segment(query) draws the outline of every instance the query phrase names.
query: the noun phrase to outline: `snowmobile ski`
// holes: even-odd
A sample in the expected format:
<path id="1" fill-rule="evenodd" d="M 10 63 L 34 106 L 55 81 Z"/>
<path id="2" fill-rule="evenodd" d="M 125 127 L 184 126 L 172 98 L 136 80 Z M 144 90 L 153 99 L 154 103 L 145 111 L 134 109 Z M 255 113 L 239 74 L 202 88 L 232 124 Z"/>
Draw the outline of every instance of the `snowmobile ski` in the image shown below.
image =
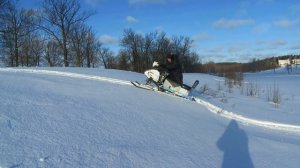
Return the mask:
<path id="1" fill-rule="evenodd" d="M 198 85 L 199 84 L 199 80 L 196 80 L 192 86 L 191 89 L 195 89 Z"/>
<path id="2" fill-rule="evenodd" d="M 140 84 L 139 82 L 135 81 L 130 81 L 134 86 L 140 88 L 148 90 L 150 90 L 154 91 L 155 90 L 152 86 L 148 85 Z"/>
<path id="3" fill-rule="evenodd" d="M 179 97 L 182 98 L 194 101 L 194 100 L 190 98 L 192 97 L 181 95 L 171 90 L 158 90 L 154 88 L 152 87 L 154 86 L 139 83 L 138 81 L 130 81 L 135 87 L 151 91 L 153 91 L 164 94 L 171 96 Z"/>

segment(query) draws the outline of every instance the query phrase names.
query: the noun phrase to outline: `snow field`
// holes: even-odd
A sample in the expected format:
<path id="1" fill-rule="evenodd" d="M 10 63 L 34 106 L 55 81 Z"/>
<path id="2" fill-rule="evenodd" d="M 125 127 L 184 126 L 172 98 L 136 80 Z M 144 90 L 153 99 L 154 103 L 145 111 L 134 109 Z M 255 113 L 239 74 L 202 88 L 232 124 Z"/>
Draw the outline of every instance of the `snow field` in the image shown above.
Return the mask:
<path id="1" fill-rule="evenodd" d="M 297 132 L 289 130 L 280 130 L 258 126 L 254 123 L 248 125 L 243 121 L 233 120 L 228 117 L 222 104 L 215 105 L 200 96 L 198 100 L 203 100 L 203 105 L 185 99 L 140 89 L 125 84 L 127 80 L 142 79 L 143 76 L 135 73 L 116 71 L 97 72 L 72 68 L 68 69 L 53 69 L 64 75 L 47 75 L 49 69 L 40 74 L 40 69 L 34 69 L 33 73 L 24 72 L 19 68 L 17 72 L 5 69 L 0 71 L 0 167 L 12 167 L 132 167 L 198 167 L 209 168 L 253 167 L 290 167 L 295 168 L 299 167 L 300 136 Z M 91 78 L 91 76 L 97 77 L 101 73 L 105 78 L 105 82 L 100 79 Z M 113 79 L 122 80 L 117 82 Z M 226 117 L 221 117 L 224 113 Z"/>
<path id="2" fill-rule="evenodd" d="M 206 101 L 200 98 L 196 97 L 194 97 L 196 103 L 206 107 L 208 110 L 214 113 L 219 114 L 224 117 L 229 119 L 233 119 L 241 122 L 248 125 L 249 124 L 268 128 L 273 129 L 291 132 L 300 133 L 300 126 L 298 125 L 294 125 L 281 123 L 277 123 L 269 121 L 266 121 L 248 118 L 234 113 L 221 108 Z M 68 72 L 64 72 L 48 70 L 23 69 L 5 68 L 1 68 L 0 71 L 15 72 L 15 73 L 20 72 L 30 73 L 44 75 L 50 75 L 68 77 L 72 78 L 76 78 L 90 80 L 102 81 L 111 83 L 115 84 L 126 85 L 133 85 L 128 81 L 122 80 L 105 77 L 103 77 L 92 75 L 81 74 Z"/>

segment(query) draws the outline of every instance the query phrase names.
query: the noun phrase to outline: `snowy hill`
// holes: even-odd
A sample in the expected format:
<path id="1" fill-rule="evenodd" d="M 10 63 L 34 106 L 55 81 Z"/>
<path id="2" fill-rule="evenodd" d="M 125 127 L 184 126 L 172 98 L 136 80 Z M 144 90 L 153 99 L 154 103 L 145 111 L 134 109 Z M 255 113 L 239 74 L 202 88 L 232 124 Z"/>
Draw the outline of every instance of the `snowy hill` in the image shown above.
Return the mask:
<path id="1" fill-rule="evenodd" d="M 135 88 L 130 85 L 129 80 L 144 81 L 144 75 L 136 73 L 115 70 L 68 68 L 49 68 L 27 69 L 0 68 L 0 168 L 15 167 L 181 167 L 225 168 L 240 167 L 270 167 L 274 168 L 288 167 L 299 168 L 300 142 L 299 98 L 300 92 L 294 89 L 299 85 L 300 80 L 298 74 L 288 75 L 281 73 L 274 74 L 270 72 L 245 75 L 245 82 L 256 81 L 262 88 L 267 83 L 277 83 L 282 92 L 282 102 L 278 109 L 264 99 L 262 90 L 260 96 L 250 97 L 239 93 L 239 88 L 234 88 L 232 93 L 226 92 L 225 87 L 217 92 L 217 83 L 223 79 L 208 75 L 200 74 L 184 74 L 185 83 L 190 84 L 196 79 L 200 80 L 199 92 L 206 83 L 209 88 L 207 93 L 195 94 L 196 102 L 155 92 Z M 221 94 L 226 101 L 221 101 Z"/>

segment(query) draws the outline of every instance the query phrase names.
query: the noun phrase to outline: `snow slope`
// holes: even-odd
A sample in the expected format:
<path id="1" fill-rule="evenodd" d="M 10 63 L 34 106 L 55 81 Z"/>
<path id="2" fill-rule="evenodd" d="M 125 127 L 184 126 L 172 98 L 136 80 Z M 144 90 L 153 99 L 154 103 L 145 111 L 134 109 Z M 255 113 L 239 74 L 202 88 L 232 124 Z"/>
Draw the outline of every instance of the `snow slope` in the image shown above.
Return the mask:
<path id="1" fill-rule="evenodd" d="M 252 118 L 260 115 L 235 115 L 240 112 L 231 113 L 231 109 L 227 109 L 227 104 L 222 104 L 211 98 L 207 98 L 200 95 L 195 102 L 150 91 L 135 88 L 129 85 L 129 80 L 144 80 L 143 74 L 113 70 L 69 68 L 18 69 L 0 68 L 0 167 L 133 167 L 237 167 L 299 167 L 300 143 L 299 124 L 291 122 L 284 123 L 266 122 L 258 123 L 266 118 Z M 201 80 L 206 77 L 198 74 L 185 74 L 186 83 L 192 83 L 196 78 Z M 242 109 L 247 112 L 248 107 Z"/>

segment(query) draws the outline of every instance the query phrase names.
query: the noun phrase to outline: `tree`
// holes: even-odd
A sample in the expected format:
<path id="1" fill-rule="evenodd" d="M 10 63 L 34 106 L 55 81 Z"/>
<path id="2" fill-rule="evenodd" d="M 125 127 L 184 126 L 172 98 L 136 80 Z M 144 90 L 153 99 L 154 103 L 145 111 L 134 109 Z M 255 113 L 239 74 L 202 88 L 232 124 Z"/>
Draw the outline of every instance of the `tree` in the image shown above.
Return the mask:
<path id="1" fill-rule="evenodd" d="M 186 56 L 187 60 L 186 58 L 184 70 L 186 72 L 202 72 L 202 65 L 199 59 L 199 55 L 197 53 L 193 52 L 191 52 L 187 58 Z"/>
<path id="2" fill-rule="evenodd" d="M 116 63 L 117 65 L 115 58 L 114 59 L 114 54 L 113 52 L 108 49 L 110 48 L 100 47 L 99 52 L 100 57 L 104 65 L 105 69 L 109 69 L 116 68 Z"/>
<path id="3" fill-rule="evenodd" d="M 8 0 L 0 0 L 0 9 L 4 6 L 7 1 Z"/>
<path id="4" fill-rule="evenodd" d="M 51 40 L 46 43 L 45 55 L 45 59 L 47 63 L 48 63 L 50 67 L 57 66 L 62 66 L 63 64 L 61 60 L 62 60 L 61 55 L 62 57 L 62 51 L 59 47 L 59 45 L 56 40 Z"/>
<path id="5" fill-rule="evenodd" d="M 36 31 L 29 34 L 24 37 L 23 44 L 20 48 L 20 62 L 22 66 L 40 66 L 42 59 L 41 59 L 44 53 L 45 49 L 45 41 L 42 37 L 40 33 L 37 31 Z"/>
<path id="6" fill-rule="evenodd" d="M 82 67 L 86 65 L 88 67 L 95 66 L 99 61 L 98 57 L 97 56 L 99 42 L 96 40 L 96 36 L 91 27 L 89 27 L 84 24 L 78 24 L 72 29 L 71 38 L 71 48 L 73 53 L 74 51 L 75 55 L 75 64 L 76 66 L 80 66 Z"/>
<path id="7" fill-rule="evenodd" d="M 158 33 L 157 32 L 151 33 L 153 32 L 146 34 L 145 37 L 144 42 L 143 59 L 145 61 L 145 65 L 147 69 L 151 67 L 153 62 L 157 60 L 155 60 L 153 59 L 154 55 L 153 54 L 155 46 L 155 40 L 157 36 Z"/>
<path id="8" fill-rule="evenodd" d="M 35 12 L 32 10 L 18 9 L 17 6 L 17 1 L 7 1 L 9 2 L 5 3 L 5 7 L 1 12 L 1 18 L 0 16 L 1 23 L 1 32 L 2 46 L 4 51 L 9 57 L 9 65 L 12 66 L 19 66 L 20 58 L 19 59 L 20 55 L 19 52 L 20 48 L 24 43 L 24 38 L 34 31 L 35 29 L 34 25 L 35 19 L 34 20 Z"/>
<path id="9" fill-rule="evenodd" d="M 71 34 L 71 43 L 72 49 L 75 54 L 75 65 L 78 67 L 83 67 L 84 56 L 83 45 L 85 38 L 85 37 L 87 33 L 87 29 L 85 25 L 81 24 L 77 24 L 77 25 L 73 27 Z"/>
<path id="10" fill-rule="evenodd" d="M 104 48 L 100 46 L 99 47 L 99 54 L 102 61 L 104 65 L 104 68 L 107 69 L 108 67 L 108 61 L 109 57 L 113 54 L 111 54 L 108 48 Z"/>
<path id="11" fill-rule="evenodd" d="M 85 39 L 84 47 L 86 63 L 87 67 L 91 67 L 92 64 L 94 68 L 94 66 L 97 60 L 96 57 L 97 42 L 96 39 L 95 34 L 90 27 L 87 31 L 87 33 L 84 39 Z"/>
<path id="12" fill-rule="evenodd" d="M 31 48 L 33 59 L 33 63 L 31 63 L 35 66 L 40 66 L 41 58 L 43 54 L 44 48 L 45 47 L 44 40 L 40 38 L 38 37 L 40 36 L 33 36 L 33 38 L 31 40 L 32 47 Z"/>
<path id="13" fill-rule="evenodd" d="M 127 50 L 129 57 L 130 55 L 130 61 L 133 66 L 133 70 L 137 72 L 141 72 L 144 70 L 145 70 L 144 64 L 141 58 L 142 52 L 141 52 L 143 40 L 143 37 L 139 34 L 135 33 L 132 29 L 126 29 L 124 32 L 123 38 L 121 41 L 121 45 L 126 48 L 126 52 Z"/>
<path id="14" fill-rule="evenodd" d="M 6 8 L 8 7 L 9 1 L 7 0 L 0 0 L 0 19 L 4 19 L 3 18 L 5 14 Z M 5 25 L 1 24 L 0 27 L 0 33 L 2 31 L 3 27 L 1 27 Z"/>
<path id="15" fill-rule="evenodd" d="M 40 27 L 46 32 L 54 38 L 62 49 L 63 53 L 64 67 L 68 67 L 70 62 L 69 53 L 70 36 L 73 28 L 76 25 L 84 23 L 93 13 L 82 12 L 80 11 L 81 7 L 78 0 L 44 0 L 43 7 L 43 13 L 40 17 L 42 22 L 41 21 Z"/>
<path id="16" fill-rule="evenodd" d="M 194 64 L 195 58 L 192 58 L 191 60 L 191 55 L 192 55 L 190 51 L 192 46 L 193 40 L 189 39 L 191 38 L 181 36 L 179 37 L 174 36 L 172 39 L 172 51 L 178 55 L 179 57 L 180 62 L 182 62 L 183 70 L 185 72 L 187 72 L 189 68 L 193 64 Z M 196 61 L 195 63 L 197 63 Z"/>
<path id="17" fill-rule="evenodd" d="M 165 32 L 161 32 L 158 36 L 155 42 L 154 56 L 154 60 L 161 62 L 163 62 L 165 60 L 165 56 L 169 53 L 171 53 L 172 49 L 171 51 L 171 42 L 169 38 L 167 37 Z"/>
<path id="18" fill-rule="evenodd" d="M 131 29 L 125 29 L 123 37 L 121 41 L 121 44 L 124 48 L 119 56 L 119 62 L 122 66 L 127 64 L 129 62 L 132 66 L 132 70 L 138 72 L 142 72 L 146 69 L 150 68 L 153 61 L 164 62 L 167 54 L 172 53 L 179 55 L 179 61 L 183 64 L 184 72 L 190 72 L 194 68 L 198 67 L 198 55 L 192 52 L 191 51 L 191 47 L 193 42 L 190 38 L 181 36 L 177 37 L 175 36 L 171 39 L 167 37 L 166 33 L 163 32 L 159 34 L 156 32 L 147 34 L 144 36 L 140 34 L 136 33 Z"/>
<path id="19" fill-rule="evenodd" d="M 118 68 L 122 70 L 129 70 L 130 68 L 130 66 L 128 62 L 130 62 L 127 60 L 129 60 L 128 56 L 126 52 L 127 51 L 122 50 L 119 52 L 118 59 Z"/>

